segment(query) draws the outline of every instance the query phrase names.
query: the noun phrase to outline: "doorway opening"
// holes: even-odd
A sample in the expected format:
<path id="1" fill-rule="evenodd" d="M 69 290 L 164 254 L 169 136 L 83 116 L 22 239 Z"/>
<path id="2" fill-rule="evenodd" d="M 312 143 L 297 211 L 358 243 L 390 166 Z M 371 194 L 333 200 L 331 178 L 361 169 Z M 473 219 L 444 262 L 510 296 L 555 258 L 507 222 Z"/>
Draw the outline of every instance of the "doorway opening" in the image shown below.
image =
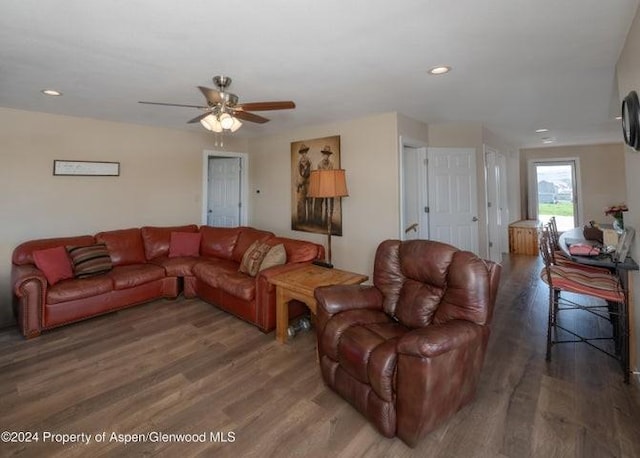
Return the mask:
<path id="1" fill-rule="evenodd" d="M 202 224 L 217 227 L 235 227 L 247 224 L 248 216 L 248 207 L 246 203 L 248 192 L 248 178 L 247 155 L 243 153 L 205 151 L 203 155 L 203 203 Z"/>
<path id="2" fill-rule="evenodd" d="M 413 144 L 401 143 L 401 198 L 402 202 L 401 209 L 401 232 L 400 236 L 402 240 L 421 239 L 429 239 L 429 225 L 427 179 L 427 151 L 426 147 Z"/>
<path id="3" fill-rule="evenodd" d="M 537 219 L 543 224 L 547 223 L 551 217 L 555 217 L 558 228 L 561 232 L 577 227 L 580 219 L 578 205 L 579 200 L 578 165 L 577 159 L 570 159 L 566 160 L 538 160 L 530 162 L 529 168 L 530 182 L 529 206 L 532 218 Z"/>
<path id="4" fill-rule="evenodd" d="M 509 219 L 509 213 L 507 191 L 507 165 L 505 156 L 492 148 L 485 146 L 485 177 L 487 216 L 487 242 L 489 259 L 495 262 L 502 262 L 502 254 L 508 252 L 508 235 L 507 226 Z"/>

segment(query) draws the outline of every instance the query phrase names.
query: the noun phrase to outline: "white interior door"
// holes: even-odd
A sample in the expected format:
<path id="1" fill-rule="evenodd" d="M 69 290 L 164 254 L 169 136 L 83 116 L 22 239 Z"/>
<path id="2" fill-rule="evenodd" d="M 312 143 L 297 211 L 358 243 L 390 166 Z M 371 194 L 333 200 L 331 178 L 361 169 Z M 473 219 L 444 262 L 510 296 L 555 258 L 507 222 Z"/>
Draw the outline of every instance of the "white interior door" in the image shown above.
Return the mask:
<path id="1" fill-rule="evenodd" d="M 507 251 L 506 238 L 508 215 L 508 210 L 506 188 L 506 158 L 501 154 L 490 148 L 485 148 L 487 207 L 487 238 L 489 258 L 496 262 L 501 262 L 502 258 L 502 253 Z"/>
<path id="2" fill-rule="evenodd" d="M 478 253 L 477 181 L 476 168 L 476 153 L 474 148 L 428 148 L 428 183 L 429 205 L 429 229 L 430 239 L 445 242 L 462 249 Z"/>
<path id="3" fill-rule="evenodd" d="M 403 145 L 402 158 L 402 167 L 403 175 L 402 179 L 403 193 L 403 207 L 402 236 L 403 240 L 420 239 L 428 239 L 428 213 L 425 211 L 428 205 L 427 190 L 427 179 L 426 148 L 421 148 Z"/>
<path id="4" fill-rule="evenodd" d="M 241 158 L 237 157 L 208 157 L 208 189 L 207 194 L 208 200 L 207 225 L 219 227 L 235 227 L 240 225 L 241 217 Z"/>

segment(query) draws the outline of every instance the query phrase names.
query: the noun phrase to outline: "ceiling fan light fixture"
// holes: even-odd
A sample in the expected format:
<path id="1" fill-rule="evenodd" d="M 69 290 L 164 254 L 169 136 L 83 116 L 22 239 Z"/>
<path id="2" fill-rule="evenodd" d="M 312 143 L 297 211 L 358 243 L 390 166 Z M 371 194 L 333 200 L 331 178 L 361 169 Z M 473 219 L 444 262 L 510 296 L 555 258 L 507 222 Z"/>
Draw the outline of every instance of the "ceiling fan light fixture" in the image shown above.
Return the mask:
<path id="1" fill-rule="evenodd" d="M 216 117 L 213 117 L 213 121 L 211 122 L 212 130 L 212 131 L 216 133 L 220 133 L 223 131 L 223 127 L 222 127 L 220 122 L 219 121 Z"/>
<path id="2" fill-rule="evenodd" d="M 234 117 L 232 117 L 233 121 L 233 123 L 230 129 L 232 131 L 230 132 L 235 132 L 241 127 L 243 123 L 241 121 Z"/>
<path id="3" fill-rule="evenodd" d="M 223 129 L 228 130 L 232 127 L 234 122 L 234 118 L 227 113 L 222 113 L 224 114 L 220 115 L 219 120 L 220 124 Z"/>
<path id="4" fill-rule="evenodd" d="M 204 118 L 200 120 L 201 125 L 206 129 L 210 131 L 214 130 L 213 129 L 213 121 L 215 121 L 215 117 L 210 114 Z"/>

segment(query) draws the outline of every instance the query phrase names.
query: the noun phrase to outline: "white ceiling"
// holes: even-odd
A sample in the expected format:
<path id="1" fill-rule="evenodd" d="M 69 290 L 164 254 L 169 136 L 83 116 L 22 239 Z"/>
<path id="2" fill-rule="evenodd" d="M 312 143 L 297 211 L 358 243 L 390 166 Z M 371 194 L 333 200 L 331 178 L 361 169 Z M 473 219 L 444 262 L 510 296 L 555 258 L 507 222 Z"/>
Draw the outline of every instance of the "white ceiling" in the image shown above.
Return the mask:
<path id="1" fill-rule="evenodd" d="M 239 0 L 235 1 L 171 0 L 2 0 L 0 7 L 0 106 L 4 107 L 109 120 L 197 130 L 203 127 L 184 123 L 201 113 L 196 109 L 139 105 L 139 100 L 201 105 L 204 100 L 196 85 L 213 87 L 211 77 L 220 73 L 234 78 L 231 90 L 244 102 L 295 100 L 296 110 L 258 113 L 272 119 L 265 125 L 245 125 L 235 135 L 252 137 L 392 110 L 428 123 L 464 121 L 481 123 L 520 146 L 542 146 L 541 136 L 555 136 L 558 145 L 621 141 L 615 66 L 639 0 L 352 0 Z M 452 65 L 453 71 L 445 76 L 427 76 L 426 69 L 439 64 Z M 44 97 L 39 91 L 47 87 L 62 90 L 64 97 Z M 550 128 L 549 134 L 534 133 L 540 127 Z"/>

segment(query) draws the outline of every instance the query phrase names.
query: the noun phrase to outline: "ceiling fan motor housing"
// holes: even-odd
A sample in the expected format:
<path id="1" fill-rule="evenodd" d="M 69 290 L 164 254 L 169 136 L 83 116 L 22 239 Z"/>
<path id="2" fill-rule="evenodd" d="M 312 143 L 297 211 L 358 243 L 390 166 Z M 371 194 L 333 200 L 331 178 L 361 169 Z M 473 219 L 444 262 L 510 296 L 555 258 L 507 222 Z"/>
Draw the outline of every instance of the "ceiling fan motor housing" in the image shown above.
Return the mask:
<path id="1" fill-rule="evenodd" d="M 232 79 L 228 77 L 220 75 L 218 76 L 213 77 L 213 81 L 216 86 L 222 92 L 231 85 Z"/>

